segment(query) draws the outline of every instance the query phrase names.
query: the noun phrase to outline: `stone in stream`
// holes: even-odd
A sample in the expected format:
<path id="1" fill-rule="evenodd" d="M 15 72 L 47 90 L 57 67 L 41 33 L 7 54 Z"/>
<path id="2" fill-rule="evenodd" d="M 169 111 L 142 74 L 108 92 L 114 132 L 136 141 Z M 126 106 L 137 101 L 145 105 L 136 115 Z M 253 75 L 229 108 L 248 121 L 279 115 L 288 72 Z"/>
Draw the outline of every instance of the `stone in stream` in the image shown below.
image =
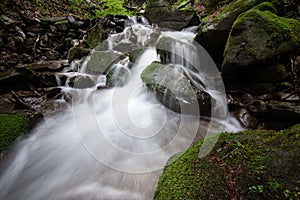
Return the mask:
<path id="1" fill-rule="evenodd" d="M 69 86 L 75 88 L 83 89 L 84 88 L 90 88 L 95 86 L 96 84 L 96 82 L 89 76 L 77 75 L 79 76 L 72 77 L 69 82 Z"/>
<path id="2" fill-rule="evenodd" d="M 76 47 L 71 47 L 73 48 L 69 49 L 68 56 L 68 60 L 70 64 L 73 60 L 77 59 L 80 59 L 88 55 L 91 51 L 90 49 L 78 47 L 74 46 Z"/>
<path id="3" fill-rule="evenodd" d="M 181 113 L 198 115 L 205 116 L 210 116 L 211 108 L 211 100 L 210 95 L 205 92 L 200 90 L 191 84 L 190 80 L 182 68 L 177 65 L 169 64 L 170 65 L 165 65 L 157 62 L 153 62 L 142 72 L 141 76 L 142 80 L 148 89 L 155 94 L 158 100 L 164 105 L 168 108 L 176 112 Z"/>
<path id="4" fill-rule="evenodd" d="M 285 66 L 281 64 L 272 64 L 275 62 L 280 63 L 285 61 L 288 57 L 290 53 L 295 51 L 299 48 L 300 38 L 300 22 L 296 20 L 280 17 L 269 11 L 262 11 L 254 8 L 240 15 L 234 23 L 225 48 L 224 55 L 224 60 L 222 66 L 222 73 L 225 80 L 253 83 L 263 83 L 276 82 L 282 80 L 288 76 Z"/>
<path id="5" fill-rule="evenodd" d="M 91 53 L 91 54 L 86 67 L 86 73 L 92 74 L 95 75 L 99 75 L 109 71 L 113 64 L 117 63 L 119 61 L 124 58 L 124 57 L 125 56 L 120 53 L 109 51 L 95 51 Z"/>
<path id="6" fill-rule="evenodd" d="M 87 38 L 87 43 L 90 48 L 95 48 L 99 43 L 103 41 L 106 35 L 106 33 L 100 24 L 99 23 L 95 25 L 91 30 Z"/>
<path id="7" fill-rule="evenodd" d="M 176 50 L 176 45 L 181 47 L 182 49 L 183 47 L 188 50 L 195 50 L 195 49 L 194 45 L 188 42 L 184 42 L 177 39 L 173 38 L 172 37 L 163 35 L 164 36 L 159 37 L 157 41 L 155 46 L 160 57 L 161 63 L 165 64 L 173 62 L 177 63 L 177 61 L 186 63 L 186 65 L 188 61 L 179 54 L 182 52 L 178 52 L 178 54 L 176 54 L 177 48 Z"/>
<path id="8" fill-rule="evenodd" d="M 125 67 L 120 64 L 115 64 L 107 74 L 107 80 L 106 87 L 120 87 L 125 85 L 128 79 L 130 74 L 130 70 L 126 67 Z"/>

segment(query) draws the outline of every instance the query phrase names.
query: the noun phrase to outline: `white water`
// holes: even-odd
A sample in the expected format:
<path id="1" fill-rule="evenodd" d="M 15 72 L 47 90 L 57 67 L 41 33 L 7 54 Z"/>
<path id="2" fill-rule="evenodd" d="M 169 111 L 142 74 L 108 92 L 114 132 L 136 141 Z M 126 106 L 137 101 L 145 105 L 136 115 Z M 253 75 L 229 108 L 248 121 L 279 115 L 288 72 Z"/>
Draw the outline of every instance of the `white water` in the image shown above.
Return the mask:
<path id="1" fill-rule="evenodd" d="M 19 199 L 29 200 L 54 199 L 151 199 L 162 168 L 171 156 L 186 149 L 191 143 L 198 131 L 204 134 L 222 131 L 236 131 L 240 129 L 239 125 L 231 117 L 227 116 L 227 106 L 220 94 L 211 84 L 217 84 L 205 79 L 205 74 L 193 73 L 205 83 L 208 91 L 218 103 L 214 109 L 217 113 L 226 114 L 226 119 L 215 119 L 214 123 L 206 121 L 200 121 L 199 117 L 181 115 L 168 110 L 157 101 L 154 96 L 147 91 L 140 78 L 141 73 L 145 67 L 158 58 L 155 48 L 147 48 L 132 68 L 127 84 L 123 87 L 101 90 L 93 88 L 79 90 L 79 89 L 64 88 L 76 97 L 72 105 L 67 109 L 48 119 L 35 128 L 29 137 L 18 143 L 10 154 L 3 168 L 0 179 L 0 199 L 10 200 Z M 182 40 L 193 37 L 192 33 L 180 33 L 164 33 Z M 152 33 L 151 29 L 140 25 L 133 27 L 141 33 Z M 143 44 L 148 36 L 141 34 Z M 192 70 L 186 69 L 192 74 Z M 187 53 L 184 49 L 182 53 Z"/>

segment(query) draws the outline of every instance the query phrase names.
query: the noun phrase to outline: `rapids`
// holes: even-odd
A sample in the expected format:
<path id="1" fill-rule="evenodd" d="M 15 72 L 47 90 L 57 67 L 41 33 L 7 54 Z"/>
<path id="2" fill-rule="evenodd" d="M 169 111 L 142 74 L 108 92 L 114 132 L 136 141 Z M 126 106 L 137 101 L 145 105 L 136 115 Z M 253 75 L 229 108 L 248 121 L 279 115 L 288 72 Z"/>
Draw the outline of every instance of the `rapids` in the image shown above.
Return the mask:
<path id="1" fill-rule="evenodd" d="M 154 61 L 160 61 L 155 46 L 143 47 L 143 53 L 129 69 L 129 59 L 123 60 L 116 64 L 128 70 L 128 79 L 125 86 L 98 90 L 97 87 L 103 87 L 107 81 L 105 76 L 99 75 L 96 79 L 97 85 L 91 88 L 77 89 L 69 87 L 68 82 L 61 86 L 64 92 L 72 95 L 73 101 L 68 108 L 48 118 L 34 129 L 28 137 L 23 139 L 16 144 L 8 156 L 1 170 L 0 183 L 0 199 L 10 200 L 73 199 L 152 199 L 157 180 L 168 160 L 172 156 L 183 151 L 190 146 L 198 132 L 198 137 L 202 137 L 223 131 L 237 131 L 241 129 L 237 121 L 229 115 L 223 86 L 221 80 L 215 78 L 218 72 L 216 67 L 203 49 L 200 48 L 200 56 L 188 47 L 177 43 L 171 51 L 180 56 L 175 56 L 171 61 L 184 66 L 192 81 L 199 87 L 206 90 L 214 99 L 212 119 L 208 119 L 176 113 L 169 110 L 159 103 L 153 94 L 147 91 L 140 77 L 141 72 Z M 126 23 L 128 27 L 122 33 L 113 35 L 108 39 L 109 48 L 112 49 L 117 38 L 121 37 L 128 42 L 131 36 L 127 29 L 132 28 L 140 44 L 144 45 L 156 29 L 148 25 L 145 19 L 141 20 L 146 26 L 132 19 Z M 181 32 L 166 31 L 161 33 L 162 36 L 168 36 L 192 45 L 193 33 L 186 30 Z M 77 72 L 61 72 L 69 78 L 79 74 L 95 79 L 94 75 L 87 74 L 85 68 L 89 58 L 80 65 L 76 60 L 72 66 Z M 208 146 L 201 155 L 205 156 L 212 146 Z M 207 65 L 212 65 L 213 71 L 202 68 Z M 183 62 L 181 58 L 185 58 L 189 63 Z M 199 61 L 198 56 L 202 64 L 198 67 Z"/>

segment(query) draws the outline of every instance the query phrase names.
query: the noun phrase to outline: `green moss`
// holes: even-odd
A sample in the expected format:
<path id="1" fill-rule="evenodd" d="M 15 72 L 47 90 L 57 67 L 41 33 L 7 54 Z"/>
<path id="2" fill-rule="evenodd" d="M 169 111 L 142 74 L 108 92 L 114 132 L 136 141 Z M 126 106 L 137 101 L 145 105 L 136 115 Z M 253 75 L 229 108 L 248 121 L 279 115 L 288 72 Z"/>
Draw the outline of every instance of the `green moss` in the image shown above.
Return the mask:
<path id="1" fill-rule="evenodd" d="M 276 8 L 274 7 L 272 3 L 268 2 L 264 2 L 254 7 L 253 9 L 256 9 L 262 11 L 269 11 L 275 14 L 279 13 L 278 12 Z"/>
<path id="2" fill-rule="evenodd" d="M 300 124 L 290 129 L 277 132 L 262 130 L 264 131 L 246 131 L 234 134 L 228 133 L 222 133 L 217 143 L 211 153 L 207 156 L 201 159 L 198 157 L 199 149 L 204 141 L 200 141 L 191 147 L 178 158 L 165 168 L 163 173 L 159 180 L 154 199 L 220 199 L 230 199 L 233 194 L 243 199 L 298 199 L 300 196 L 299 190 L 300 184 L 299 177 L 300 171 L 298 165 L 300 161 L 300 157 L 298 153 L 300 149 L 299 142 Z"/>
<path id="3" fill-rule="evenodd" d="M 300 44 L 300 24 L 297 20 L 280 17 L 269 11 L 264 11 L 258 10 L 259 6 L 242 13 L 235 21 L 230 33 L 225 47 L 223 65 L 223 72 L 230 69 L 228 67 L 236 65 L 241 66 L 245 66 L 258 65 L 254 62 L 261 61 L 271 61 L 275 57 L 280 58 L 297 49 Z M 243 42 L 245 46 L 241 48 Z"/>
<path id="4" fill-rule="evenodd" d="M 7 115 L 1 114 L 0 117 L 0 152 L 6 149 L 28 128 L 28 119 L 26 116 L 22 115 Z"/>

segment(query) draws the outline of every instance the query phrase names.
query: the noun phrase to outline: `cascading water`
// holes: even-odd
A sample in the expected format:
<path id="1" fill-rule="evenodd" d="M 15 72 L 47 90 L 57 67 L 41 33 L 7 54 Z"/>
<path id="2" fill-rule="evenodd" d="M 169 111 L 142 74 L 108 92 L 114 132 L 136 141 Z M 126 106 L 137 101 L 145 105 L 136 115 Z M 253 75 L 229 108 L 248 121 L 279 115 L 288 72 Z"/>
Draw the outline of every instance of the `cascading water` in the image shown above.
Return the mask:
<path id="1" fill-rule="evenodd" d="M 209 128 L 209 134 L 221 131 L 237 131 L 241 128 L 231 117 L 227 116 L 227 107 L 226 102 L 212 85 L 219 84 L 212 81 L 205 73 L 197 73 L 192 68 L 184 67 L 192 81 L 200 87 L 204 84 L 205 88 L 217 103 L 213 109 L 218 113 L 226 114 L 226 119 L 215 119 L 216 124 L 208 121 L 200 121 L 199 117 L 175 113 L 167 109 L 157 101 L 154 95 L 147 92 L 140 78 L 141 73 L 149 64 L 159 59 L 155 47 L 143 48 L 145 50 L 133 65 L 127 75 L 128 79 L 124 86 L 98 90 L 97 88 L 103 88 L 107 81 L 104 75 L 96 76 L 85 73 L 87 61 L 83 63 L 78 72 L 69 73 L 65 72 L 61 74 L 69 76 L 65 86 L 61 86 L 65 92 L 73 95 L 73 103 L 66 110 L 51 117 L 34 129 L 29 137 L 17 143 L 4 164 L 0 179 L 0 199 L 28 199 L 32 200 L 49 199 L 151 199 L 162 168 L 171 156 L 185 150 L 193 141 L 197 131 L 207 133 Z M 95 87 L 83 89 L 68 88 L 70 77 L 77 75 L 87 76 L 96 81 Z M 144 45 L 154 30 L 139 24 L 133 24 L 134 20 L 131 20 L 130 25 L 139 43 Z M 181 41 L 185 40 L 189 41 L 195 36 L 189 32 L 165 32 L 161 34 L 171 36 Z M 131 35 L 128 31 L 129 27 L 121 34 L 115 35 L 108 39 L 108 49 L 113 49 L 115 40 L 121 37 L 129 43 Z M 189 49 L 175 45 L 174 53 L 188 57 Z M 128 67 L 129 60 L 125 58 L 117 63 L 121 69 Z M 121 73 L 117 69 L 114 73 Z"/>

